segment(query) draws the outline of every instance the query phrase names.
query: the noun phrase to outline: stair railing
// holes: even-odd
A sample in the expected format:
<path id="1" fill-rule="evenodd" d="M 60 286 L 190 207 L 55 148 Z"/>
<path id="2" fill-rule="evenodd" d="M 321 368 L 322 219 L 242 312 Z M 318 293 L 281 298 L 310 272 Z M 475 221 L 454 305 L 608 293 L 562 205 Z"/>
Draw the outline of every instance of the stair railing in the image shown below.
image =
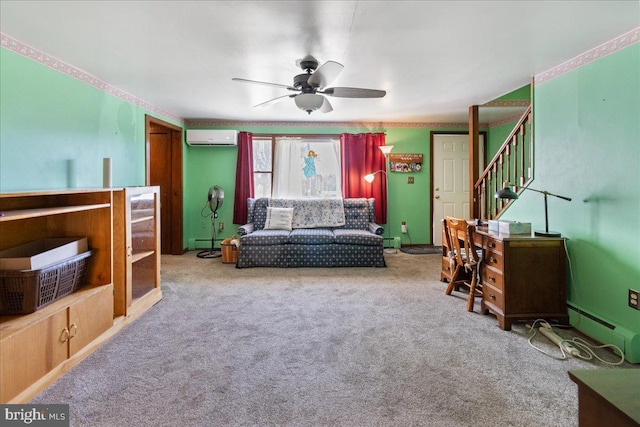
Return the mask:
<path id="1" fill-rule="evenodd" d="M 511 132 L 482 173 L 474 185 L 474 192 L 479 207 L 480 217 L 484 219 L 497 219 L 504 211 L 512 201 L 494 198 L 494 194 L 509 183 L 516 184 L 513 190 L 518 193 L 533 180 L 533 149 L 532 108 L 530 104 Z"/>

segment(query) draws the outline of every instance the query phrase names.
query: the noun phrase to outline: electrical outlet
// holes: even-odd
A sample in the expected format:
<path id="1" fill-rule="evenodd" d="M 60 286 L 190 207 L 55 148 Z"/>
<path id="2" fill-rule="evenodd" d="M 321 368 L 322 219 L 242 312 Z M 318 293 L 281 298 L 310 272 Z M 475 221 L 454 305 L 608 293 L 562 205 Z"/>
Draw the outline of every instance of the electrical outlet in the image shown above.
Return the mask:
<path id="1" fill-rule="evenodd" d="M 410 176 L 409 178 L 408 176 L 408 184 L 414 184 L 414 177 Z"/>
<path id="2" fill-rule="evenodd" d="M 401 224 L 401 232 L 406 234 L 407 232 L 407 226 L 405 221 L 402 221 Z"/>
<path id="3" fill-rule="evenodd" d="M 218 231 L 221 232 L 224 230 L 224 222 L 219 222 L 218 227 Z"/>
<path id="4" fill-rule="evenodd" d="M 640 291 L 635 290 L 633 289 L 629 289 L 629 298 L 628 305 L 633 308 L 637 310 L 640 310 Z"/>

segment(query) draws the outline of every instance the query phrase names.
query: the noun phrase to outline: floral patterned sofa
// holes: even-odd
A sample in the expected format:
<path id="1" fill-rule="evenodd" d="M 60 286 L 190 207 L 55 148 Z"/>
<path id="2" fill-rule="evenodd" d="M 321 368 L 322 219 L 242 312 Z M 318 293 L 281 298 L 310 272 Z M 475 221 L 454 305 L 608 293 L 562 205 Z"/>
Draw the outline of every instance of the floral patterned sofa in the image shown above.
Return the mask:
<path id="1" fill-rule="evenodd" d="M 238 228 L 239 240 L 237 268 L 261 267 L 386 267 L 383 252 L 383 227 L 374 222 L 374 199 L 360 198 L 332 199 L 282 199 L 261 198 L 248 200 L 248 223 Z"/>

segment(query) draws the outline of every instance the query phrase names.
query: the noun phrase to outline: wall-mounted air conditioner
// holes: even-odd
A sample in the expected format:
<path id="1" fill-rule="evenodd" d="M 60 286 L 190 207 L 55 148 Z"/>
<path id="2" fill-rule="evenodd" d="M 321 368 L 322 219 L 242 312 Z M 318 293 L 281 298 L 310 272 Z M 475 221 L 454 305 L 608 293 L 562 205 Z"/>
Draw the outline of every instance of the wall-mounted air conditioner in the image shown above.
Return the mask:
<path id="1" fill-rule="evenodd" d="M 188 129 L 186 132 L 186 141 L 188 145 L 193 146 L 233 146 L 237 145 L 238 130 L 218 130 L 196 129 Z"/>

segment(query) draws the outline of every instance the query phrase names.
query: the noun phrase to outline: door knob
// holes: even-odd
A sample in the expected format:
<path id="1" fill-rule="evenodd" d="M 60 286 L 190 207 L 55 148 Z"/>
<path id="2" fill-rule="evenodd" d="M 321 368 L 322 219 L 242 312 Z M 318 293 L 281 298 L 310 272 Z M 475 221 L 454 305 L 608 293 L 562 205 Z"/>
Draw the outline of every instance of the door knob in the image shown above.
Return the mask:
<path id="1" fill-rule="evenodd" d="M 436 194 L 435 199 L 439 199 L 440 197 L 441 196 L 437 195 Z"/>

